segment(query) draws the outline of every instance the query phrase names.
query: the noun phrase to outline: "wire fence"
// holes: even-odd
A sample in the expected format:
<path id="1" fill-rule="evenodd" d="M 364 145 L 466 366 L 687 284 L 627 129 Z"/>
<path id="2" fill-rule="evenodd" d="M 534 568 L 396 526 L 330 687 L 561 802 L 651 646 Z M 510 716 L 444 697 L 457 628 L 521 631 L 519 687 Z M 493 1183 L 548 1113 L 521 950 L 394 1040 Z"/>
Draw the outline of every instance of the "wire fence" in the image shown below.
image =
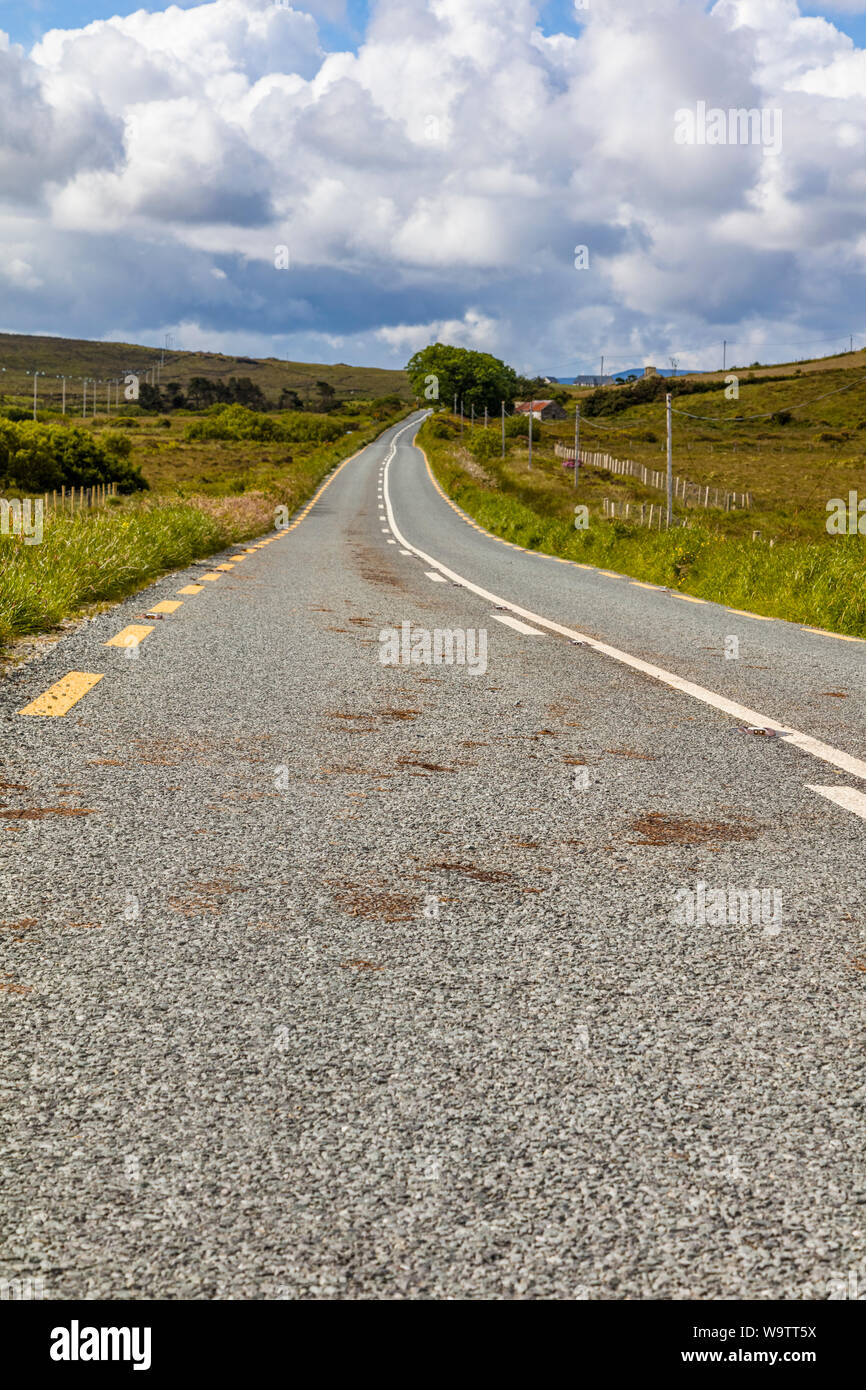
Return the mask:
<path id="1" fill-rule="evenodd" d="M 673 479 L 673 497 L 685 504 L 728 511 L 753 507 L 753 500 L 751 492 L 729 491 L 695 483 L 676 475 Z M 666 492 L 667 483 L 665 471 L 653 470 L 632 460 L 621 460 L 603 452 L 580 450 L 580 461 L 615 474 L 637 478 L 647 487 Z M 554 448 L 556 456 L 574 465 L 575 448 L 556 442 Z"/>

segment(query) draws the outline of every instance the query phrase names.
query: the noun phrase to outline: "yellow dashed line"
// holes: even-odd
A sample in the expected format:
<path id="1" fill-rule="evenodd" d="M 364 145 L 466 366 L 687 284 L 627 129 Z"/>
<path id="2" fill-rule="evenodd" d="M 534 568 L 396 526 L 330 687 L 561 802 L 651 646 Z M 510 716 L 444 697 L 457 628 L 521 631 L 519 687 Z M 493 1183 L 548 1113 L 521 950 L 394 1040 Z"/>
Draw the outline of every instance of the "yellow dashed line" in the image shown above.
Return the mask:
<path id="1" fill-rule="evenodd" d="M 228 563 L 224 563 L 214 567 L 219 571 L 224 572 L 232 570 L 234 566 Z"/>
<path id="2" fill-rule="evenodd" d="M 221 576 L 219 573 L 209 572 L 208 573 L 204 573 L 201 577 L 203 581 L 207 581 L 210 582 L 218 580 Z"/>
<path id="3" fill-rule="evenodd" d="M 740 610 L 732 608 L 727 608 L 729 612 L 736 614 L 740 616 L 745 616 L 752 619 L 763 621 L 774 621 L 774 619 L 766 615 L 761 615 L 755 614 L 746 610 Z"/>
<path id="4" fill-rule="evenodd" d="M 102 674 L 78 672 L 70 672 L 36 699 L 19 711 L 19 715 L 46 716 L 63 716 L 91 689 L 103 678 Z"/>
<path id="5" fill-rule="evenodd" d="M 181 601 L 171 601 L 165 600 L 151 607 L 148 611 L 150 613 L 164 613 L 169 614 L 175 612 L 181 606 L 183 606 Z"/>
<path id="6" fill-rule="evenodd" d="M 856 642 L 862 642 L 866 640 L 861 638 L 845 634 L 841 634 L 811 627 L 803 627 L 803 631 L 847 641 Z"/>
<path id="7" fill-rule="evenodd" d="M 663 589 L 659 586 L 645 582 L 630 580 L 631 585 L 638 587 L 642 587 L 650 590 L 663 592 Z"/>
<path id="8" fill-rule="evenodd" d="M 608 571 L 602 570 L 598 570 L 598 573 L 607 577 L 612 577 L 620 579 L 625 577 L 615 572 Z"/>
<path id="9" fill-rule="evenodd" d="M 130 648 L 138 645 L 154 630 L 153 626 L 133 624 L 128 626 L 106 642 L 105 646 Z"/>
<path id="10" fill-rule="evenodd" d="M 204 586 L 203 585 L 189 584 L 177 591 L 178 594 L 187 595 L 191 595 L 196 594 L 202 591 Z"/>
<path id="11" fill-rule="evenodd" d="M 706 604 L 707 601 L 688 595 L 674 591 L 671 591 L 673 596 L 685 601 L 697 604 Z"/>

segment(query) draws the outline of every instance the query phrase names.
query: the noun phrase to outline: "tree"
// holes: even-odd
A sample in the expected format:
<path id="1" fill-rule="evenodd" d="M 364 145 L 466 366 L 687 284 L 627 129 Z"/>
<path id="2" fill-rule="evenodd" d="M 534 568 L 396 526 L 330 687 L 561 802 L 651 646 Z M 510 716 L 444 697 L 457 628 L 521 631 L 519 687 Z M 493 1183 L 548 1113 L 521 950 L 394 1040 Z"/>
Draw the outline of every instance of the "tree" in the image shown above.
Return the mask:
<path id="1" fill-rule="evenodd" d="M 406 368 L 413 391 L 419 400 L 451 407 L 455 394 L 467 410 L 474 404 L 477 414 L 486 408 L 491 412 L 497 412 L 503 399 L 509 407 L 517 394 L 517 376 L 513 369 L 492 355 L 436 342 L 413 355 Z"/>

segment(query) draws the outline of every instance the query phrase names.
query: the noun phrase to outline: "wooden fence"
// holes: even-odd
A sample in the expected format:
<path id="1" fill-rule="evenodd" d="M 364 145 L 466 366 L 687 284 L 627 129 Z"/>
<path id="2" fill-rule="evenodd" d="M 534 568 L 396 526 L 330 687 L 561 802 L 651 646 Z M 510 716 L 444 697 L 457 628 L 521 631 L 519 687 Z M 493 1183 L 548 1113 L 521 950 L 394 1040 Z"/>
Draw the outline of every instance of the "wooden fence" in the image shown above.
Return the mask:
<path id="1" fill-rule="evenodd" d="M 106 504 L 108 498 L 117 495 L 117 483 L 99 484 L 89 488 L 62 488 L 43 495 L 44 509 L 73 511 Z"/>
<path id="2" fill-rule="evenodd" d="M 695 483 L 675 475 L 673 481 L 675 498 L 684 504 L 718 508 L 726 511 L 749 508 L 754 504 L 751 493 L 726 491 Z M 664 471 L 650 469 L 632 460 L 620 460 L 604 453 L 586 451 L 582 449 L 580 455 L 581 462 L 612 473 L 638 478 L 645 486 L 666 492 L 666 475 Z M 574 462 L 574 448 L 555 442 L 555 453 L 557 457 Z"/>

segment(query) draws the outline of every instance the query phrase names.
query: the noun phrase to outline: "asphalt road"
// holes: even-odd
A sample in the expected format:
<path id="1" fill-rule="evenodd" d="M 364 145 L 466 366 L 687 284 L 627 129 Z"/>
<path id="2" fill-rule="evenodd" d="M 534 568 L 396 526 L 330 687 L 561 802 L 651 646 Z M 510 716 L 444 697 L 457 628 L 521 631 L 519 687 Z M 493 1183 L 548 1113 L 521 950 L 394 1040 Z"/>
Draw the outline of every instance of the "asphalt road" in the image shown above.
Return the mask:
<path id="1" fill-rule="evenodd" d="M 435 489 L 408 426 L 394 427 L 338 471 L 303 517 L 223 571 L 193 565 L 87 623 L 2 682 L 0 1007 L 4 1020 L 2 1279 L 39 1279 L 48 1298 L 824 1298 L 866 1293 L 864 1218 L 864 645 L 764 620 L 518 550 L 477 531 Z M 486 632 L 486 661 L 384 665 L 386 630 L 406 631 L 423 658 L 425 631 Z M 19 713 L 73 671 L 99 677 L 62 716 Z M 134 648 L 104 644 L 133 624 L 151 629 Z M 155 604 L 182 604 L 149 620 Z"/>

